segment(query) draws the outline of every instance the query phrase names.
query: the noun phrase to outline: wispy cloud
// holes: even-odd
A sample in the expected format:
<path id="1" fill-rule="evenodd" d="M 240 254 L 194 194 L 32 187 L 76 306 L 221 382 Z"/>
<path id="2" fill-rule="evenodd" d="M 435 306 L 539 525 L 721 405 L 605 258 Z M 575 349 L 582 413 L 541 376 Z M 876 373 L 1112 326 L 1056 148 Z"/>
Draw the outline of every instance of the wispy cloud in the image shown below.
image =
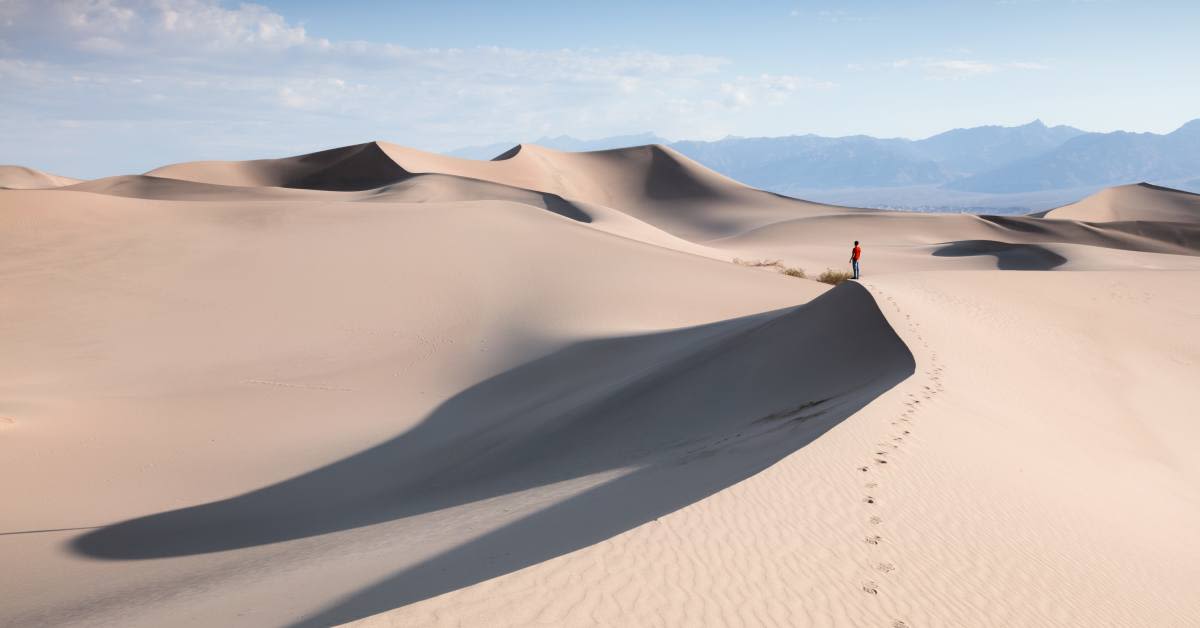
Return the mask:
<path id="1" fill-rule="evenodd" d="M 920 57 L 918 58 L 903 58 L 874 64 L 852 63 L 846 64 L 846 69 L 853 72 L 873 70 L 918 71 L 927 78 L 942 79 L 967 79 L 1009 70 L 1018 71 L 1030 71 L 1049 70 L 1050 66 L 1044 63 L 1027 61 L 1007 62 L 989 62 L 967 58 L 940 58 Z"/>
<path id="2" fill-rule="evenodd" d="M 725 104 L 730 107 L 741 108 L 757 104 L 764 104 L 770 106 L 778 106 L 787 103 L 794 94 L 802 90 L 823 90 L 835 87 L 834 83 L 827 81 L 816 81 L 806 77 L 790 75 L 761 74 L 754 76 L 739 76 L 735 80 L 721 84 L 720 89 Z"/>
<path id="3" fill-rule="evenodd" d="M 942 78 L 968 78 L 1007 70 L 1026 71 L 1039 71 L 1051 69 L 1048 65 L 1036 62 L 1014 62 L 990 63 L 973 60 L 955 59 L 947 60 L 928 60 L 921 63 L 921 67 L 931 76 Z"/>
<path id="4" fill-rule="evenodd" d="M 271 121 L 290 115 L 328 116 L 356 120 L 397 141 L 426 144 L 465 143 L 473 137 L 532 135 L 570 129 L 584 121 L 597 130 L 619 132 L 631 121 L 667 129 L 672 103 L 727 98 L 725 83 L 747 96 L 741 106 L 767 105 L 802 85 L 800 77 L 758 77 L 755 81 L 727 75 L 731 62 L 719 56 L 589 48 L 538 50 L 491 46 L 463 48 L 416 48 L 394 43 L 331 40 L 318 37 L 267 8 L 248 4 L 229 9 L 214 0 L 0 0 L 0 74 L 20 97 L 0 100 L 0 113 L 12 119 L 39 116 L 77 120 L 149 119 Z"/>
<path id="5" fill-rule="evenodd" d="M 31 136 L 30 123 L 72 131 L 102 143 L 126 136 L 131 128 L 150 129 L 146 136 L 171 135 L 176 143 L 192 145 L 186 156 L 247 155 L 246 146 L 270 144 L 274 153 L 380 138 L 432 149 L 561 133 L 617 134 L 651 127 L 664 135 L 693 135 L 724 130 L 731 116 L 753 117 L 795 101 L 798 92 L 831 89 L 832 83 L 799 75 L 751 73 L 716 55 L 669 54 L 637 49 L 526 49 L 511 47 L 418 48 L 397 43 L 325 39 L 265 7 L 247 4 L 230 7 L 213 0 L 0 0 L 0 78 L 11 96 L 0 100 L 0 134 L 12 138 Z"/>
<path id="6" fill-rule="evenodd" d="M 972 60 L 949 59 L 947 60 L 931 60 L 921 63 L 921 67 L 934 76 L 956 78 L 964 78 L 993 73 L 998 69 L 996 65 Z"/>
<path id="7" fill-rule="evenodd" d="M 849 11 L 845 9 L 820 9 L 812 11 L 804 11 L 800 9 L 793 9 L 789 11 L 789 17 L 808 17 L 814 20 L 829 23 L 852 23 L 869 21 L 873 19 L 872 15 Z"/>
<path id="8" fill-rule="evenodd" d="M 1022 70 L 1047 70 L 1051 69 L 1050 66 L 1042 63 L 1034 62 L 1012 62 L 1005 65 L 1008 68 Z"/>

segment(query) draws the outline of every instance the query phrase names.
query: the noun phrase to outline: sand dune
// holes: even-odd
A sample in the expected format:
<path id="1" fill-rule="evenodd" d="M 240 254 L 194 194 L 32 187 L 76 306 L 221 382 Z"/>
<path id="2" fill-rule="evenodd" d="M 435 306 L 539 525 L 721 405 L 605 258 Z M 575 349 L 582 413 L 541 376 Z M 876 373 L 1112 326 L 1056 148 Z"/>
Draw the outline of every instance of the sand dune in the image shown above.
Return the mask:
<path id="1" fill-rule="evenodd" d="M 1044 212 L 1046 218 L 1076 220 L 1095 222 L 1122 221 L 1158 221 L 1200 223 L 1200 195 L 1144 183 L 1140 183 L 1105 189 L 1077 202 Z"/>
<path id="2" fill-rule="evenodd" d="M 1194 272 L 977 272 L 900 273 L 869 281 L 869 289 L 917 360 L 917 373 L 809 445 L 745 482 L 612 539 L 521 571 L 357 622 L 364 628 L 397 626 L 660 625 L 727 624 L 799 626 L 1190 626 L 1198 612 L 1195 557 L 1200 547 L 1192 531 L 1200 522 L 1200 469 L 1186 448 L 1198 435 L 1185 390 L 1200 358 L 1200 337 L 1178 333 L 1193 320 L 1200 274 Z M 1081 324 L 1081 307 L 1098 301 L 1107 307 L 1088 310 Z"/>
<path id="3" fill-rule="evenodd" d="M 25 167 L 12 165 L 0 165 L 0 189 L 45 189 L 65 186 L 80 182 L 79 180 L 52 174 Z"/>
<path id="4" fill-rule="evenodd" d="M 383 151 L 378 143 L 371 142 L 288 158 L 230 162 L 208 161 L 177 164 L 156 169 L 146 173 L 150 176 L 229 186 L 267 186 L 341 191 L 372 189 L 400 180 L 409 175 Z"/>
<path id="5" fill-rule="evenodd" d="M 0 190 L 0 348 L 0 495 L 0 559 L 19 568 L 0 571 L 0 624 L 25 625 L 423 625 L 1188 625 L 1199 612 L 1193 531 L 1200 523 L 1200 470 L 1186 448 L 1197 439 L 1188 387 L 1200 363 L 1200 236 L 1188 195 L 1144 186 L 1119 187 L 1038 218 L 908 214 L 833 207 L 763 193 L 716 174 L 661 146 L 570 154 L 523 144 L 490 162 L 455 159 L 376 142 L 289 158 L 240 162 L 195 162 L 49 189 Z M 853 239 L 865 243 L 865 280 L 835 287 L 779 274 L 780 265 L 841 269 Z M 780 262 L 755 269 L 730 263 L 734 257 Z"/>
<path id="6" fill-rule="evenodd" d="M 335 194 L 316 191 L 289 189 L 269 186 L 257 187 L 236 186 L 192 181 L 147 175 L 121 175 L 82 182 L 60 188 L 62 192 L 81 192 L 150 200 L 193 201 L 226 201 L 240 199 L 257 200 L 315 198 L 338 198 Z"/>
<path id="7" fill-rule="evenodd" d="M 491 161 L 468 160 L 419 151 L 384 142 L 374 142 L 283 159 L 236 162 L 193 162 L 163 167 L 146 173 L 151 176 L 228 186 L 270 186 L 342 191 L 378 188 L 402 182 L 414 174 L 439 174 L 485 181 L 614 209 L 693 241 L 732 234 L 781 219 L 835 212 L 858 211 L 792 199 L 750 188 L 707 169 L 667 147 L 657 145 L 581 153 L 564 152 L 523 144 Z M 738 211 L 727 211 L 736 204 Z"/>
<path id="8" fill-rule="evenodd" d="M 777 222 L 733 236 L 705 243 L 711 248 L 728 251 L 733 256 L 780 259 L 791 265 L 818 271 L 827 267 L 845 268 L 848 244 L 859 239 L 865 246 L 863 266 L 878 274 L 954 268 L 967 270 L 1002 269 L 994 254 L 1000 248 L 1009 251 L 1044 251 L 1039 257 L 1063 256 L 1050 250 L 1065 247 L 1073 251 L 1058 263 L 1086 257 L 1094 268 L 1120 269 L 1155 266 L 1159 255 L 1188 256 L 1170 263 L 1193 269 L 1200 253 L 1200 229 L 1185 223 L 1140 221 L 1095 224 L 1075 221 L 1016 217 L 881 212 L 877 213 L 828 215 Z"/>

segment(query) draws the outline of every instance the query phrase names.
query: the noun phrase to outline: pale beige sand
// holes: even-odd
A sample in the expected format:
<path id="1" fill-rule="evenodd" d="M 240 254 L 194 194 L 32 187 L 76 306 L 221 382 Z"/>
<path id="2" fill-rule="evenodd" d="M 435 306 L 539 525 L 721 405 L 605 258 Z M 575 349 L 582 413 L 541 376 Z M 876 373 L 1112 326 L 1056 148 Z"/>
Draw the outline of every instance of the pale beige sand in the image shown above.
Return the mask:
<path id="1" fill-rule="evenodd" d="M 1198 612 L 1200 469 L 1187 450 L 1198 437 L 1191 383 L 1200 367 L 1198 243 L 1193 223 L 1122 218 L 1120 222 L 907 215 L 823 206 L 753 191 L 657 146 L 577 155 L 524 146 L 493 163 L 456 160 L 375 142 L 282 160 L 191 163 L 52 190 L 0 191 L 0 449 L 0 560 L 2 625 L 328 625 L 377 614 L 368 624 L 411 625 L 1188 625 Z M 864 241 L 866 282 L 837 288 L 728 263 L 735 256 L 841 269 L 853 238 Z"/>
<path id="2" fill-rule="evenodd" d="M 1093 222 L 1112 221 L 1162 221 L 1200 223 L 1200 195 L 1143 183 L 1105 189 L 1077 202 L 1053 209 L 1045 212 L 1046 217 L 1056 219 L 1084 220 Z"/>
<path id="3" fill-rule="evenodd" d="M 46 189 L 71 185 L 79 182 L 80 180 L 48 173 L 25 167 L 13 165 L 0 165 L 0 189 Z"/>
<path id="4" fill-rule="evenodd" d="M 1200 272 L 997 273 L 983 272 L 893 274 L 866 284 L 917 359 L 919 372 L 813 443 L 766 471 L 723 492 L 592 547 L 486 582 L 359 622 L 360 626 L 546 625 L 708 625 L 983 626 L 1192 626 L 1200 610 L 1200 538 L 1200 462 L 1191 450 L 1200 437 L 1192 392 L 1200 356 L 1196 314 L 1200 309 Z"/>
<path id="5" fill-rule="evenodd" d="M 240 162 L 193 162 L 163 167 L 147 173 L 153 176 L 224 185 L 247 186 L 272 186 L 345 190 L 374 188 L 403 180 L 412 174 L 440 174 L 480 180 L 559 196 L 574 201 L 615 208 L 691 241 L 737 234 L 754 227 L 796 217 L 863 211 L 792 199 L 753 189 L 705 168 L 669 148 L 657 145 L 577 154 L 523 144 L 492 161 L 467 160 L 423 152 L 383 142 L 374 142 L 294 158 Z"/>

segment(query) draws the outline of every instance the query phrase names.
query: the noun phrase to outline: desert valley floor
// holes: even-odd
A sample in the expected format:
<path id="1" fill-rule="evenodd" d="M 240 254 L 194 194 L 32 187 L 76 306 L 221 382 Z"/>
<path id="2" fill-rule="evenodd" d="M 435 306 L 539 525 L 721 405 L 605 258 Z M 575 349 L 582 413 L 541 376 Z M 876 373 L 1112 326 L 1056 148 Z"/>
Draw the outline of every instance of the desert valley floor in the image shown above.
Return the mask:
<path id="1" fill-rule="evenodd" d="M 1200 614 L 1200 196 L 1144 184 L 1115 187 L 1039 216 L 1011 217 L 887 212 L 816 204 L 751 189 L 658 146 L 572 154 L 523 144 L 491 161 L 461 160 L 375 142 L 285 159 L 175 164 L 141 174 L 82 182 L 12 166 L 0 169 L 0 565 L 0 625 L 25 626 L 539 626 L 1196 626 Z M 863 280 L 832 286 L 779 271 L 844 269 L 852 241 L 863 241 Z"/>

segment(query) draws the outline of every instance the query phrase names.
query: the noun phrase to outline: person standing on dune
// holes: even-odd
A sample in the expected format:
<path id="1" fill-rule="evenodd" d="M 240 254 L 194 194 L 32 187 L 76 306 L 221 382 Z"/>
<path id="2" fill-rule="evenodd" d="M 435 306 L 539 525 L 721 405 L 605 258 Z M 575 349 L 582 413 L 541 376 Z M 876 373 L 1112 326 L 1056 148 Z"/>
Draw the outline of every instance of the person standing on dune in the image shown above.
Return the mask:
<path id="1" fill-rule="evenodd" d="M 861 255 L 861 249 L 859 245 L 859 241 L 855 241 L 851 254 L 850 261 L 853 272 L 853 279 L 857 280 L 860 276 L 859 266 L 859 262 Z"/>

